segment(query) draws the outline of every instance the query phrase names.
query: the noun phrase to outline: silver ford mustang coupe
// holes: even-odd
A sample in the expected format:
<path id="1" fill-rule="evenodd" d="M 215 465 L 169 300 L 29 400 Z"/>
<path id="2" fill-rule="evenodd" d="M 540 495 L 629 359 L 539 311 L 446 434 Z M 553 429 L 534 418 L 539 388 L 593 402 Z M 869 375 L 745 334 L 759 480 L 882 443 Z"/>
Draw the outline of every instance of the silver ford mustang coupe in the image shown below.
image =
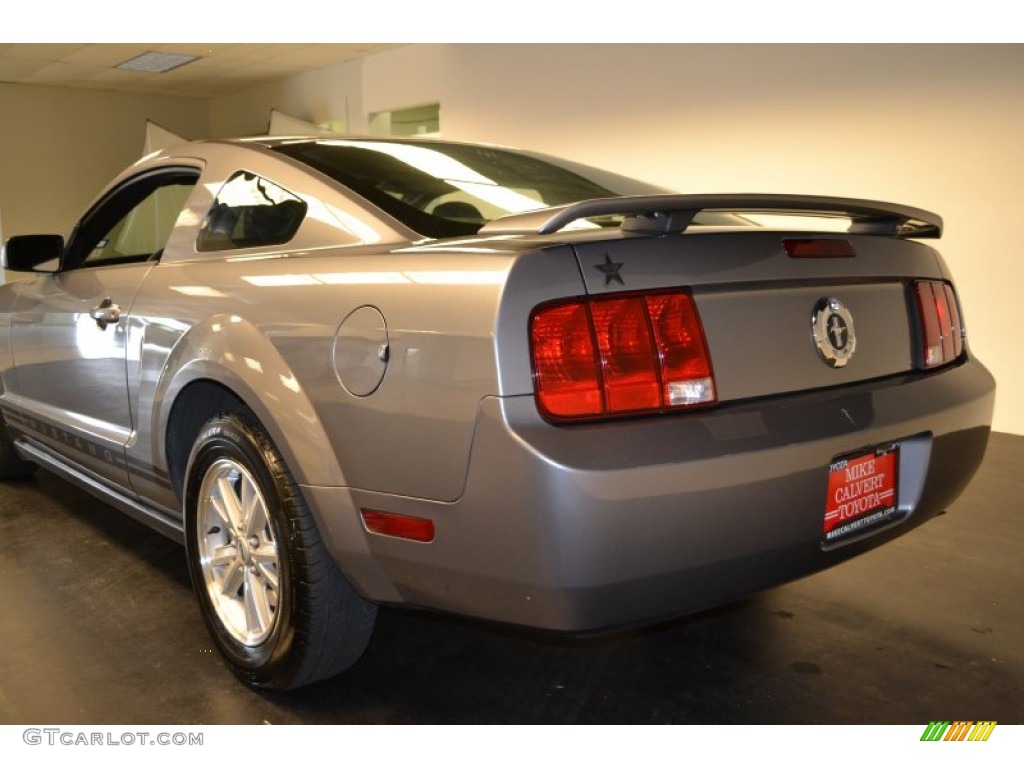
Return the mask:
<path id="1" fill-rule="evenodd" d="M 379 604 L 425 608 L 536 628 L 581 633 L 654 622 L 721 603 L 838 563 L 909 530 L 952 504 L 984 457 L 994 401 L 994 379 L 969 351 L 956 290 L 941 256 L 921 240 L 940 237 L 943 220 L 927 211 L 882 202 L 798 195 L 676 195 L 621 176 L 538 154 L 442 141 L 315 137 L 196 142 L 147 157 L 121 174 L 98 198 L 69 235 L 14 236 L 6 245 L 6 268 L 31 274 L 0 287 L 0 476 L 20 479 L 42 465 L 183 544 L 203 617 L 234 673 L 252 686 L 286 690 L 328 677 L 356 663 L 370 638 Z"/>

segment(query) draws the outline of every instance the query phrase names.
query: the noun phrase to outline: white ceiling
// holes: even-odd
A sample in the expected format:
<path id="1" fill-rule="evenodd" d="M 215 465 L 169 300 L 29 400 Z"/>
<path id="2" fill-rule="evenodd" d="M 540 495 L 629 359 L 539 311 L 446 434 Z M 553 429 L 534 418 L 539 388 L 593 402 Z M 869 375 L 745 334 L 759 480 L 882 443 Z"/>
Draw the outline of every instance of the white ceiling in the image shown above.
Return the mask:
<path id="1" fill-rule="evenodd" d="M 206 98 L 227 94 L 395 47 L 391 44 L 261 44 L 199 43 L 77 44 L 22 43 L 18 44 L 0 44 L 0 82 Z M 148 51 L 188 54 L 202 58 L 165 73 L 149 73 L 116 69 L 116 65 Z"/>

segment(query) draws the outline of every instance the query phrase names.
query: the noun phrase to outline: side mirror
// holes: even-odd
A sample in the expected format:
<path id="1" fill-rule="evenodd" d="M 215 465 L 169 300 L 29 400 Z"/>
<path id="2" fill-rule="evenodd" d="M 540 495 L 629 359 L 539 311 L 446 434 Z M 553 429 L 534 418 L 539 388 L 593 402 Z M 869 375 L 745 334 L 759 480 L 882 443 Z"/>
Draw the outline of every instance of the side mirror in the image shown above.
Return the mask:
<path id="1" fill-rule="evenodd" d="M 59 268 L 60 261 L 64 250 L 64 238 L 59 235 L 25 235 L 12 237 L 6 242 L 4 264 L 8 270 L 26 272 L 36 271 L 43 272 L 56 272 Z M 49 261 L 55 261 L 51 269 L 49 265 L 40 269 L 39 267 Z"/>

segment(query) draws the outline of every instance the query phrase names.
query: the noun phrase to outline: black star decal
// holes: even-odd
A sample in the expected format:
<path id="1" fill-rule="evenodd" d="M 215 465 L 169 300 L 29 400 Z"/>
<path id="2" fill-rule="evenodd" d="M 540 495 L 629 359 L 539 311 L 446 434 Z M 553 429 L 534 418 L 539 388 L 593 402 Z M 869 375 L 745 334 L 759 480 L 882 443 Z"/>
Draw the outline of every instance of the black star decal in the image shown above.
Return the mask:
<path id="1" fill-rule="evenodd" d="M 614 282 L 624 286 L 624 281 L 620 274 L 620 270 L 623 265 L 623 262 L 613 262 L 608 254 L 606 254 L 604 263 L 595 265 L 595 268 L 604 274 L 605 280 L 605 287 Z"/>

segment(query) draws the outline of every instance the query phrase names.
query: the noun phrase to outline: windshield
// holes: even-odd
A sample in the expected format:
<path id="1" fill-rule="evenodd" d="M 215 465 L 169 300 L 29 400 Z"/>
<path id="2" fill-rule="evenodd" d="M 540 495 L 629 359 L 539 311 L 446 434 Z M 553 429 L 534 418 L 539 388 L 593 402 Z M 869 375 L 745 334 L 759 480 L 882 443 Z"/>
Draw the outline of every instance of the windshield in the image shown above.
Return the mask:
<path id="1" fill-rule="evenodd" d="M 275 150 L 306 164 L 345 185 L 418 233 L 435 238 L 475 234 L 483 224 L 505 215 L 603 197 L 664 194 L 665 189 L 589 167 L 549 157 L 484 146 L 422 141 L 324 139 L 278 145 Z M 596 222 L 577 222 L 580 227 L 596 227 Z"/>

